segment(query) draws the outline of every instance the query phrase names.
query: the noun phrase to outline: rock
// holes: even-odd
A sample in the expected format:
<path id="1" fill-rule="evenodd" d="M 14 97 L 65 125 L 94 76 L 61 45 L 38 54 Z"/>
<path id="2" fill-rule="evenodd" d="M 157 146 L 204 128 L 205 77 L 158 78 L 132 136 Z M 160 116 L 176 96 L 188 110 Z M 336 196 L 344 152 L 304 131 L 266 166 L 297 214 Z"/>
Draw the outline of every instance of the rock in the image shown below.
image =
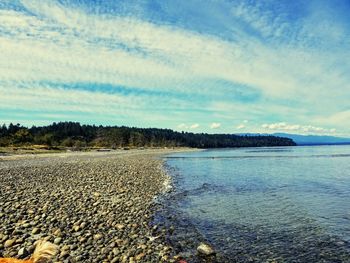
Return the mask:
<path id="1" fill-rule="evenodd" d="M 95 239 L 93 240 L 99 240 L 103 238 L 103 235 L 101 234 L 95 234 L 93 238 Z"/>
<path id="2" fill-rule="evenodd" d="M 140 261 L 141 260 L 145 257 L 145 253 L 141 253 L 135 256 L 136 261 Z"/>
<path id="3" fill-rule="evenodd" d="M 63 238 L 58 237 L 54 239 L 54 244 L 59 245 L 61 243 L 62 239 Z"/>
<path id="4" fill-rule="evenodd" d="M 18 257 L 22 258 L 26 257 L 29 253 L 26 249 L 27 248 L 21 248 L 18 252 Z"/>
<path id="5" fill-rule="evenodd" d="M 0 169 L 0 184 L 4 191 L 0 191 L 1 222 L 0 231 L 0 256 L 8 256 L 20 258 L 25 258 L 32 254 L 35 248 L 34 242 L 39 239 L 47 240 L 60 246 L 60 250 L 53 262 L 67 263 L 72 262 L 91 262 L 95 263 L 116 262 L 158 262 L 163 261 L 172 262 L 174 258 L 169 258 L 173 251 L 165 246 L 162 226 L 155 227 L 155 233 L 151 230 L 150 223 L 154 212 L 157 208 L 153 197 L 159 194 L 166 176 L 161 170 L 162 166 L 161 160 L 155 159 L 153 154 L 129 156 L 125 155 L 95 156 L 91 152 L 81 155 L 66 155 L 67 158 L 47 157 L 44 162 L 40 157 L 9 161 L 6 165 L 7 169 Z M 27 194 L 18 194 L 19 189 Z"/>
<path id="6" fill-rule="evenodd" d="M 62 233 L 60 229 L 58 229 L 54 231 L 53 235 L 58 236 L 58 237 L 61 236 Z"/>
<path id="7" fill-rule="evenodd" d="M 112 252 L 115 256 L 119 254 L 120 254 L 120 250 L 118 248 L 114 248 L 112 251 Z"/>
<path id="8" fill-rule="evenodd" d="M 7 248 L 13 246 L 13 244 L 14 244 L 16 240 L 14 239 L 10 239 L 8 240 L 4 243 L 4 247 Z"/>
<path id="9" fill-rule="evenodd" d="M 209 245 L 204 243 L 200 243 L 200 244 L 197 248 L 197 252 L 200 254 L 207 256 L 214 255 L 215 253 L 214 249 L 210 246 Z"/>
<path id="10" fill-rule="evenodd" d="M 34 235 L 40 232 L 39 228 L 35 227 L 35 229 L 34 227 L 31 233 Z"/>
<path id="11" fill-rule="evenodd" d="M 70 250 L 70 246 L 69 245 L 65 245 L 63 246 L 62 246 L 61 250 L 64 251 Z"/>
<path id="12" fill-rule="evenodd" d="M 125 227 L 125 225 L 121 224 L 116 224 L 115 227 L 120 230 L 124 229 Z"/>
<path id="13" fill-rule="evenodd" d="M 59 257 L 61 258 L 65 258 L 69 256 L 69 251 L 66 250 L 61 252 Z"/>

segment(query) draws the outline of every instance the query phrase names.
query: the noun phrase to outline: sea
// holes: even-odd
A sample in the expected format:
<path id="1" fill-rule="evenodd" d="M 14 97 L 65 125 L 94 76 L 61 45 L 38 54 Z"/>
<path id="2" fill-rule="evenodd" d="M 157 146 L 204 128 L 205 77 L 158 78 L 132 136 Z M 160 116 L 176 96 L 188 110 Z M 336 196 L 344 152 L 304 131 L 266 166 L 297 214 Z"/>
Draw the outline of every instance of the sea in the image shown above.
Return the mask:
<path id="1" fill-rule="evenodd" d="M 164 224 L 167 229 L 171 229 L 167 236 L 168 241 L 174 248 L 176 253 L 187 262 L 344 262 L 350 262 L 350 146 L 310 146 L 251 148 L 217 149 L 172 154 L 165 157 L 166 168 L 173 180 L 173 190 L 163 198 L 163 208 L 156 216 L 155 220 Z M 216 250 L 216 256 L 210 259 L 199 256 L 195 249 L 201 241 L 209 244 Z"/>

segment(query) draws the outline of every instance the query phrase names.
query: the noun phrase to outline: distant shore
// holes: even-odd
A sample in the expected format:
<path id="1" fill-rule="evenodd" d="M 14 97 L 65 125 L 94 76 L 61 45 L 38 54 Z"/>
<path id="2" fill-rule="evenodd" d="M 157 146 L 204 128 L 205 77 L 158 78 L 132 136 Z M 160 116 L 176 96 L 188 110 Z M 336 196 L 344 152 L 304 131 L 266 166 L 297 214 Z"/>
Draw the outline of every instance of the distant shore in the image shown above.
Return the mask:
<path id="1" fill-rule="evenodd" d="M 172 248 L 165 245 L 165 238 L 166 230 L 149 225 L 156 207 L 154 198 L 166 190 L 165 182 L 169 181 L 169 176 L 164 172 L 161 159 L 155 158 L 164 154 L 180 151 L 186 151 L 186 149 L 152 149 L 123 151 L 58 153 L 35 155 L 31 154 L 0 156 L 0 219 L 2 223 L 0 227 L 0 256 L 27 258 L 33 252 L 33 243 L 39 239 L 46 239 L 59 245 L 60 250 L 55 260 L 59 262 L 176 262 L 173 256 Z"/>

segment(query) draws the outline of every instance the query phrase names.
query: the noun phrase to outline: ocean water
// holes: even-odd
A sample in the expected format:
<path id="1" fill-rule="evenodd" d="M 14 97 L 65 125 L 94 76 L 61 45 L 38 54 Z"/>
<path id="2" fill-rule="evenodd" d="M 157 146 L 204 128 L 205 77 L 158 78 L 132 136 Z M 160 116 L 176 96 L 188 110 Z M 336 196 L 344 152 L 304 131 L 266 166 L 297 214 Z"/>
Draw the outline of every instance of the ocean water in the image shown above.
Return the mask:
<path id="1" fill-rule="evenodd" d="M 201 240 L 210 243 L 218 253 L 213 262 L 350 262 L 350 146 L 302 146 L 298 147 L 250 148 L 215 150 L 172 154 L 166 157 L 167 168 L 174 178 L 175 190 L 166 197 L 164 208 L 157 216 L 157 220 L 162 220 L 167 227 L 173 226 L 175 231 L 168 234 L 168 240 L 182 256 L 190 262 L 200 262 L 205 260 L 195 256 L 195 248 Z"/>

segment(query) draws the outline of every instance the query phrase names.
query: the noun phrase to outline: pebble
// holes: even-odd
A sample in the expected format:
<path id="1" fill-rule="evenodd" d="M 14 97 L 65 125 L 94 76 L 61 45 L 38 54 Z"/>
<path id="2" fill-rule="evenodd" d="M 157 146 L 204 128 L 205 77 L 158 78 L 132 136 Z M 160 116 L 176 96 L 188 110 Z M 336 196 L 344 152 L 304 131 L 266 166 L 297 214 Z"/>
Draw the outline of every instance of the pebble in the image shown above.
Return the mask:
<path id="1" fill-rule="evenodd" d="M 21 258 L 25 257 L 29 254 L 26 248 L 22 247 L 18 252 L 18 256 Z"/>
<path id="2" fill-rule="evenodd" d="M 209 256 L 215 254 L 215 252 L 213 248 L 209 245 L 204 243 L 200 243 L 200 244 L 197 248 L 198 253 L 203 254 L 201 255 Z"/>
<path id="3" fill-rule="evenodd" d="M 54 239 L 54 244 L 59 245 L 61 243 L 62 239 L 63 238 L 58 237 Z"/>
<path id="4" fill-rule="evenodd" d="M 4 243 L 4 247 L 6 248 L 10 247 L 14 244 L 16 240 L 14 239 L 10 239 L 8 240 Z"/>
<path id="5" fill-rule="evenodd" d="M 28 157 L 0 162 L 0 213 L 1 217 L 0 234 L 0 255 L 10 255 L 23 258 L 32 254 L 35 248 L 34 243 L 37 239 L 44 239 L 54 243 L 59 246 L 59 252 L 53 261 L 62 263 L 77 262 L 156 262 L 170 258 L 171 250 L 165 250 L 160 244 L 165 241 L 165 233 L 158 233 L 157 226 L 153 231 L 150 223 L 152 212 L 157 208 L 153 198 L 163 190 L 163 183 L 167 176 L 162 170 L 162 160 L 153 157 L 157 154 L 146 154 L 142 153 L 129 155 L 110 153 L 105 155 L 93 154 L 73 154 L 66 158 L 53 155 L 45 157 Z"/>
<path id="6" fill-rule="evenodd" d="M 32 232 L 30 232 L 34 235 L 40 232 L 39 228 L 35 228 L 37 227 L 33 228 Z"/>

